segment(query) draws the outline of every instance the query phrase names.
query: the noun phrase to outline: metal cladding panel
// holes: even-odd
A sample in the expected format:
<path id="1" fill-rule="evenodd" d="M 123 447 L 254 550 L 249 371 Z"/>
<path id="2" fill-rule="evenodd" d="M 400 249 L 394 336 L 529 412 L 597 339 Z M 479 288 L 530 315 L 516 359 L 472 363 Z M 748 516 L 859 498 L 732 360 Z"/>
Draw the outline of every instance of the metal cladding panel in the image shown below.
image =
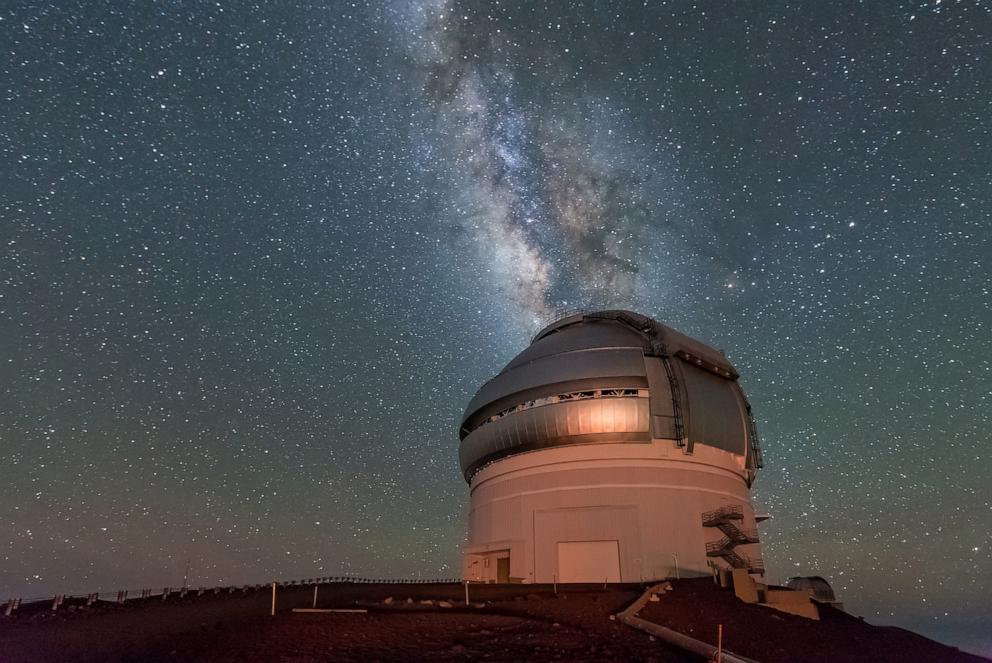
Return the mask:
<path id="1" fill-rule="evenodd" d="M 681 371 L 688 396 L 687 436 L 691 442 L 704 444 L 742 455 L 747 453 L 748 415 L 736 391 L 737 387 L 735 382 L 694 366 L 686 362 L 681 362 Z"/>
<path id="2" fill-rule="evenodd" d="M 463 426 L 483 414 L 487 415 L 496 413 L 487 410 L 499 411 L 503 400 L 512 395 L 518 395 L 517 403 L 548 395 L 559 394 L 561 384 L 609 378 L 634 378 L 628 386 L 646 385 L 642 348 L 612 349 L 595 348 L 559 354 L 535 360 L 501 373 L 482 387 L 466 408 Z"/>
<path id="3" fill-rule="evenodd" d="M 724 353 L 667 326 L 660 323 L 656 323 L 660 329 L 660 334 L 672 354 L 683 352 L 693 356 L 698 357 L 722 371 L 728 372 L 732 377 L 737 378 L 736 370 L 727 358 Z"/>
<path id="4" fill-rule="evenodd" d="M 513 413 L 479 427 L 470 433 L 460 444 L 459 459 L 464 474 L 469 475 L 480 465 L 512 454 L 544 447 L 591 442 L 646 441 L 650 440 L 649 425 L 649 399 L 640 397 L 607 397 L 563 402 L 533 408 Z"/>
<path id="5" fill-rule="evenodd" d="M 535 340 L 529 347 L 524 350 L 505 367 L 504 371 L 509 370 L 544 357 L 580 350 L 594 348 L 626 348 L 645 349 L 650 347 L 645 337 L 636 331 L 620 323 L 612 321 L 599 321 L 592 324 L 579 323 L 566 327 L 559 331 Z"/>
<path id="6" fill-rule="evenodd" d="M 673 401 L 671 383 L 664 367 L 663 360 L 657 357 L 645 357 L 644 361 L 646 369 L 650 396 L 651 424 L 652 437 L 660 439 L 676 439 Z"/>
<path id="7" fill-rule="evenodd" d="M 532 345 L 558 334 L 566 335 L 574 329 L 590 325 L 602 325 L 611 326 L 619 324 L 640 335 L 648 348 L 653 341 L 660 341 L 670 354 L 685 353 L 701 359 L 721 371 L 730 373 L 733 377 L 737 376 L 736 371 L 723 353 L 668 326 L 635 312 L 623 310 L 605 310 L 573 315 L 560 319 L 537 334 Z"/>

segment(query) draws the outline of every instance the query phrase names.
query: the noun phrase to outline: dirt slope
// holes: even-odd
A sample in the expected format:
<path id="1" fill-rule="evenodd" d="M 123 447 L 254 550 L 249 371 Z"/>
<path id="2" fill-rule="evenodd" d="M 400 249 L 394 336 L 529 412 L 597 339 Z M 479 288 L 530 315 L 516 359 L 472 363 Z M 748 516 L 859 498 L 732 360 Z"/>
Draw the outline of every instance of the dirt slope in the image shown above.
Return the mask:
<path id="1" fill-rule="evenodd" d="M 648 604 L 639 616 L 715 645 L 718 625 L 723 623 L 725 647 L 738 654 L 767 663 L 841 663 L 849 661 L 880 663 L 937 663 L 990 663 L 987 659 L 964 653 L 921 636 L 898 628 L 874 626 L 848 614 L 825 606 L 821 608 L 821 621 L 815 621 L 779 612 L 763 606 L 744 604 L 729 590 L 721 590 L 709 579 L 672 581 L 673 590 L 662 596 L 660 602 Z"/>

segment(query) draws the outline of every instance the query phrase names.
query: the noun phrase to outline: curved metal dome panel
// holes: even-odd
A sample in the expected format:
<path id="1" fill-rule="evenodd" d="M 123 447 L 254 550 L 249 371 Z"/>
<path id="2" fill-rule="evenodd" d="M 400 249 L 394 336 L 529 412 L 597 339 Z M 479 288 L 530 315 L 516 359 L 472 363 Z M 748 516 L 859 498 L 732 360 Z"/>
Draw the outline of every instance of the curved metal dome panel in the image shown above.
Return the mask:
<path id="1" fill-rule="evenodd" d="M 680 367 L 687 396 L 687 437 L 693 442 L 705 444 L 741 455 L 746 454 L 748 429 L 748 416 L 745 403 L 738 394 L 739 388 L 735 382 L 684 363 Z"/>
<path id="2" fill-rule="evenodd" d="M 572 334 L 586 325 L 593 323 L 597 326 L 602 325 L 620 325 L 642 336 L 642 344 L 654 351 L 663 347 L 666 354 L 689 357 L 710 369 L 731 378 L 738 378 L 737 372 L 723 353 L 670 327 L 640 314 L 624 310 L 606 310 L 568 316 L 557 321 L 546 327 L 535 336 L 532 345 L 552 336 L 566 331 Z"/>
<path id="3" fill-rule="evenodd" d="M 543 396 L 590 388 L 621 386 L 646 386 L 643 350 L 639 347 L 625 349 L 587 347 L 573 349 L 560 353 L 543 357 L 506 369 L 482 387 L 466 408 L 466 415 L 462 426 L 471 430 L 481 420 L 504 407 Z"/>
<path id="4" fill-rule="evenodd" d="M 645 337 L 640 333 L 618 322 L 605 320 L 597 324 L 573 325 L 557 333 L 551 333 L 538 337 L 503 369 L 504 372 L 538 359 L 573 351 L 594 348 L 629 348 L 642 352 L 650 347 Z"/>

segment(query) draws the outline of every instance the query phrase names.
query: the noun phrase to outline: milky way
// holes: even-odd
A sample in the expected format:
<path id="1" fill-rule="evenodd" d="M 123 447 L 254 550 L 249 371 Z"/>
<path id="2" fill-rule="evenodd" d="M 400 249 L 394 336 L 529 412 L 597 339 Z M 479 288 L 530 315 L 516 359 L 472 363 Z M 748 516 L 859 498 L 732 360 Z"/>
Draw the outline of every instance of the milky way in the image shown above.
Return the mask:
<path id="1" fill-rule="evenodd" d="M 413 21 L 405 14 L 400 21 L 412 59 L 420 65 L 426 103 L 436 122 L 439 148 L 452 166 L 452 181 L 457 183 L 462 223 L 502 284 L 504 295 L 515 303 L 524 320 L 542 321 L 562 311 L 581 306 L 631 301 L 657 287 L 638 278 L 639 267 L 651 248 L 667 241 L 661 231 L 669 220 L 662 201 L 668 190 L 652 190 L 672 162 L 672 147 L 663 145 L 646 155 L 631 132 L 628 109 L 611 100 L 607 91 L 591 92 L 579 82 L 581 67 L 568 71 L 568 48 L 546 39 L 543 33 L 484 9 L 455 5 L 417 6 Z M 536 62 L 545 64 L 540 80 L 534 82 Z"/>
<path id="2" fill-rule="evenodd" d="M 770 577 L 824 574 L 852 612 L 991 654 L 992 460 L 989 456 L 992 317 L 992 168 L 990 164 L 992 7 L 976 0 L 929 2 L 544 3 L 433 2 L 139 4 L 14 2 L 0 13 L 0 598 L 179 584 L 189 559 L 195 586 L 357 573 L 401 578 L 457 575 L 468 493 L 457 467 L 457 420 L 474 391 L 522 349 L 542 322 L 567 309 L 610 306 L 636 309 L 725 350 L 740 371 L 763 437 L 766 465 L 756 482 L 756 501 L 774 516 L 761 530 Z"/>

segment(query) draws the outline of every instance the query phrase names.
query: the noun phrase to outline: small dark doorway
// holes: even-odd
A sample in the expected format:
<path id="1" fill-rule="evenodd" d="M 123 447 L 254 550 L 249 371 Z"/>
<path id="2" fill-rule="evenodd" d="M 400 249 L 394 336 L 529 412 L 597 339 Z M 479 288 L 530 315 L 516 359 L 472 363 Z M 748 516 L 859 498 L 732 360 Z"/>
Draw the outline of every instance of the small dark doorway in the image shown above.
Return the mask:
<path id="1" fill-rule="evenodd" d="M 509 583 L 510 560 L 509 557 L 497 558 L 497 583 Z"/>

